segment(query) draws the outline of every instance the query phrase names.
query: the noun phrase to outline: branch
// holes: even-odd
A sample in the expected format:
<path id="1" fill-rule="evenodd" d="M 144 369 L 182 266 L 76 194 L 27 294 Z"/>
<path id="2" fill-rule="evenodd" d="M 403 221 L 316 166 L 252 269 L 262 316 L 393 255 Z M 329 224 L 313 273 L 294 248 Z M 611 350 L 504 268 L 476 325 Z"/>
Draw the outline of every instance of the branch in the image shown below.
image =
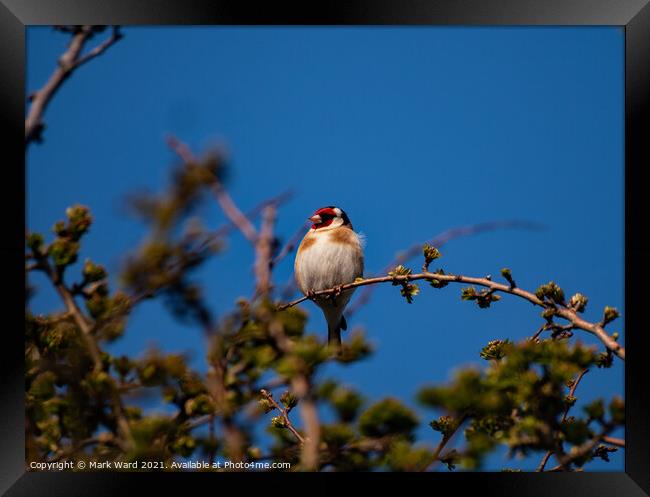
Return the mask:
<path id="1" fill-rule="evenodd" d="M 267 206 L 271 205 L 277 208 L 278 207 L 286 202 L 293 197 L 293 193 L 290 189 L 281 193 L 262 202 L 245 213 L 246 218 L 252 220 L 259 216 Z M 228 223 L 212 232 L 209 236 L 209 241 L 226 236 L 234 229 L 238 228 L 231 220 Z"/>
<path id="2" fill-rule="evenodd" d="M 338 287 L 314 292 L 311 297 L 304 296 L 288 303 L 279 306 L 277 310 L 283 310 L 296 305 L 310 298 L 333 295 L 348 289 L 383 283 L 397 284 L 420 280 L 445 282 L 450 283 L 463 283 L 475 285 L 487 288 L 494 292 L 501 292 L 517 296 L 545 309 L 553 309 L 556 315 L 571 322 L 573 327 L 581 329 L 596 336 L 605 346 L 609 350 L 623 360 L 625 359 L 625 349 L 610 336 L 606 332 L 600 323 L 591 323 L 578 316 L 577 312 L 569 308 L 538 299 L 535 294 L 516 287 L 495 282 L 490 279 L 448 274 L 431 273 L 427 271 L 423 273 L 394 276 L 387 276 L 364 279 Z"/>
<path id="3" fill-rule="evenodd" d="M 121 39 L 123 35 L 120 31 L 119 26 L 113 26 L 111 36 L 94 48 L 84 55 L 78 58 L 74 64 L 73 68 L 75 69 L 104 53 L 107 49 Z"/>
<path id="4" fill-rule="evenodd" d="M 603 436 L 602 441 L 608 444 L 616 446 L 621 448 L 625 448 L 625 440 L 623 439 L 607 436 Z"/>
<path id="5" fill-rule="evenodd" d="M 77 305 L 70 291 L 64 284 L 61 271 L 53 269 L 43 255 L 39 255 L 39 268 L 43 270 L 48 277 L 63 301 L 68 315 L 71 316 L 81 332 L 82 337 L 93 362 L 95 372 L 102 371 L 104 367 L 101 357 L 99 347 L 93 335 L 93 330 L 92 325 Z M 126 441 L 128 446 L 133 442 L 130 426 L 127 419 L 124 414 L 124 410 L 120 395 L 116 388 L 112 388 L 110 401 L 112 406 L 118 429 L 122 434 Z"/>
<path id="6" fill-rule="evenodd" d="M 31 105 L 25 123 L 25 144 L 26 148 L 32 141 L 40 141 L 42 132 L 44 128 L 43 115 L 49 103 L 64 81 L 71 76 L 78 67 L 103 53 L 123 36 L 120 32 L 118 26 L 114 26 L 110 37 L 85 55 L 80 55 L 86 43 L 93 35 L 93 26 L 86 25 L 75 29 L 74 34 L 66 52 L 61 55 L 58 62 L 58 66 L 43 87 L 30 95 Z"/>
<path id="7" fill-rule="evenodd" d="M 293 376 L 291 380 L 291 387 L 294 394 L 299 399 L 300 411 L 305 434 L 305 442 L 302 447 L 301 456 L 301 463 L 304 469 L 309 471 L 318 469 L 319 457 L 320 433 L 321 432 L 320 425 L 316 403 L 307 374 L 301 373 Z M 273 320 L 269 325 L 269 332 L 275 341 L 279 349 L 286 354 L 290 354 L 293 349 L 293 344 L 285 334 L 282 323 L 278 320 Z"/>
<path id="8" fill-rule="evenodd" d="M 499 229 L 516 229 L 539 230 L 544 228 L 543 225 L 527 221 L 517 220 L 504 220 L 502 221 L 494 221 L 452 228 L 442 232 L 435 236 L 425 243 L 437 248 L 440 248 L 447 243 L 456 239 L 481 233 L 492 231 Z M 385 274 L 397 265 L 406 263 L 409 260 L 421 254 L 423 243 L 418 243 L 411 246 L 405 250 L 398 253 L 393 260 L 383 269 L 382 274 Z M 360 293 L 352 304 L 347 308 L 346 315 L 351 316 L 370 301 L 374 287 L 367 287 Z"/>
<path id="9" fill-rule="evenodd" d="M 585 369 L 579 373 L 571 386 L 570 391 L 569 389 L 568 397 L 573 397 L 578 386 L 585 374 L 589 372 L 589 369 Z M 553 453 L 550 449 L 544 456 L 538 467 L 536 471 L 543 472 L 546 464 Z M 570 404 L 566 406 L 566 407 L 560 422 L 565 422 L 572 405 Z"/>
<path id="10" fill-rule="evenodd" d="M 559 457 L 560 464 L 548 470 L 552 472 L 562 471 L 575 461 L 587 455 L 605 438 L 612 428 L 611 426 L 607 426 L 602 432 L 598 434 L 592 439 L 572 450 L 570 454 Z"/>
<path id="11" fill-rule="evenodd" d="M 255 294 L 261 296 L 267 296 L 271 286 L 271 268 L 273 245 L 274 238 L 273 231 L 276 215 L 276 210 L 274 206 L 270 205 L 264 208 L 261 230 L 255 244 L 256 259 L 255 263 L 256 285 Z"/>
<path id="12" fill-rule="evenodd" d="M 212 189 L 217 201 L 225 214 L 230 220 L 242 233 L 251 243 L 255 244 L 258 236 L 257 231 L 246 215 L 244 215 L 234 202 L 228 193 L 223 187 L 219 181 L 215 177 L 215 182 Z M 186 165 L 191 163 L 196 162 L 196 158 L 187 145 L 179 140 L 174 135 L 169 135 L 166 139 L 167 143 L 171 150 L 177 154 Z"/>
<path id="13" fill-rule="evenodd" d="M 294 427 L 289 418 L 288 415 L 290 409 L 283 409 L 272 396 L 272 394 L 265 389 L 261 389 L 260 394 L 269 402 L 273 405 L 273 407 L 279 411 L 281 415 L 285 425 L 297 439 L 301 445 L 304 445 L 305 440 Z"/>
<path id="14" fill-rule="evenodd" d="M 434 451 L 430 462 L 424 467 L 423 471 L 427 471 L 431 468 L 438 464 L 440 454 L 444 448 L 457 432 L 461 426 L 467 418 L 467 414 L 463 414 L 458 420 L 453 430 L 443 435 L 443 437 Z"/>
<path id="15" fill-rule="evenodd" d="M 246 217 L 236 205 L 228 193 L 221 184 L 217 183 L 213 186 L 213 192 L 217 200 L 223 211 L 230 220 L 251 243 L 255 245 L 258 236 L 255 228 L 248 218 Z"/>
<path id="16" fill-rule="evenodd" d="M 81 441 L 75 445 L 71 446 L 66 450 L 61 449 L 51 458 L 46 461 L 49 462 L 56 462 L 74 455 L 77 451 L 89 446 L 97 444 L 110 444 L 119 446 L 119 442 L 113 438 L 112 434 L 104 433 L 97 436 L 91 437 Z"/>
<path id="17" fill-rule="evenodd" d="M 309 224 L 307 223 L 299 228 L 292 236 L 283 247 L 275 258 L 272 260 L 271 265 L 272 269 L 274 267 L 282 260 L 293 251 L 298 244 L 309 228 Z"/>

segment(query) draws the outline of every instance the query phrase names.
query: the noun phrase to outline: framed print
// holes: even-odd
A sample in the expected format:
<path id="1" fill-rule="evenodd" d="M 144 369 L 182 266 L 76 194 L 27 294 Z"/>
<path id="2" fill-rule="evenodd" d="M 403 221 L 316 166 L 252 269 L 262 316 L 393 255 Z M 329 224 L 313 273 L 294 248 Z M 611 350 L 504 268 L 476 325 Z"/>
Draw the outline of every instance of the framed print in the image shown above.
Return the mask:
<path id="1" fill-rule="evenodd" d="M 394 5 L 358 1 L 315 9 L 227 2 L 157 3 L 3 1 L 1 16 L 5 153 L 3 261 L 6 282 L 3 405 L 2 491 L 9 495 L 120 495 L 146 480 L 152 490 L 187 491 L 189 477 L 214 490 L 221 483 L 307 489 L 330 472 L 371 483 L 416 478 L 420 484 L 459 490 L 472 484 L 498 495 L 648 495 L 648 393 L 643 383 L 644 338 L 642 316 L 648 267 L 642 171 L 649 158 L 647 142 L 650 36 L 650 9 L 645 1 L 409 1 Z"/>

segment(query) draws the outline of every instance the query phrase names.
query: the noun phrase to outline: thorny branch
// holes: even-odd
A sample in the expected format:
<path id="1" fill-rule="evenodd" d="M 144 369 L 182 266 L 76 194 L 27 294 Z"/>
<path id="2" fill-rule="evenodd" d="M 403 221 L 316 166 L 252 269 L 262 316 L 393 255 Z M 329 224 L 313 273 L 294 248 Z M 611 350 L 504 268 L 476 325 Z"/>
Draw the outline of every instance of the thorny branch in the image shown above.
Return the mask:
<path id="1" fill-rule="evenodd" d="M 118 26 L 113 26 L 111 35 L 103 42 L 82 56 L 83 47 L 94 34 L 95 27 L 88 25 L 83 26 L 76 26 L 70 30 L 74 33 L 67 50 L 59 58 L 58 65 L 44 86 L 39 90 L 30 95 L 31 105 L 25 121 L 25 147 L 32 141 L 40 141 L 44 126 L 43 115 L 49 103 L 64 81 L 70 77 L 77 68 L 103 53 L 111 46 L 123 37 Z"/>
<path id="2" fill-rule="evenodd" d="M 338 287 L 314 292 L 312 297 L 333 295 L 341 291 L 354 288 L 383 283 L 404 283 L 421 280 L 454 283 L 463 283 L 475 285 L 487 288 L 493 292 L 501 292 L 517 296 L 545 309 L 551 309 L 558 316 L 572 323 L 572 327 L 584 330 L 596 336 L 605 346 L 609 350 L 623 360 L 625 359 L 625 349 L 608 334 L 600 323 L 592 323 L 583 319 L 571 308 L 540 299 L 534 294 L 516 287 L 495 282 L 490 279 L 449 274 L 439 274 L 426 271 L 416 274 L 386 276 L 364 279 Z M 304 296 L 288 303 L 279 306 L 277 310 L 283 310 L 296 305 L 308 299 L 310 297 Z"/>

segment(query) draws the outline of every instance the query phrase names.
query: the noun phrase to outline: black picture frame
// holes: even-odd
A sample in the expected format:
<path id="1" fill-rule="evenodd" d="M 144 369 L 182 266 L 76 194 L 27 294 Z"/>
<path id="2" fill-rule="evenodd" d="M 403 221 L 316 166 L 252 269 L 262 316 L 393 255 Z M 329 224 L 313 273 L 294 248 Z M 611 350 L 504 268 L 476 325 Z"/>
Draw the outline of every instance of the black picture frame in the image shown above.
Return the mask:
<path id="1" fill-rule="evenodd" d="M 0 244 L 1 273 L 6 279 L 2 313 L 6 323 L 16 323 L 3 329 L 0 396 L 2 400 L 0 490 L 8 496 L 73 495 L 113 496 L 130 494 L 137 484 L 147 483 L 149 493 L 163 488 L 166 493 L 198 494 L 197 477 L 214 493 L 223 490 L 222 484 L 235 484 L 241 493 L 253 482 L 271 491 L 292 492 L 276 479 L 281 478 L 300 492 L 329 488 L 327 484 L 305 488 L 310 478 L 334 478 L 329 487 L 334 490 L 341 488 L 341 477 L 324 475 L 204 474 L 112 473 L 24 472 L 24 362 L 23 345 L 24 296 L 15 290 L 24 278 L 24 212 L 17 206 L 25 204 L 25 153 L 23 136 L 25 109 L 25 26 L 30 25 L 78 24 L 136 24 L 337 25 L 359 24 L 370 25 L 614 25 L 625 29 L 625 300 L 627 357 L 625 386 L 626 414 L 625 472 L 595 473 L 436 473 L 410 477 L 425 490 L 461 495 L 478 485 L 484 495 L 552 496 L 650 496 L 650 391 L 644 381 L 645 331 L 642 310 L 646 298 L 641 285 L 650 279 L 650 243 L 644 241 L 645 185 L 640 179 L 644 166 L 650 165 L 650 7 L 647 0 L 405 0 L 350 0 L 334 5 L 324 2 L 291 6 L 270 2 L 257 4 L 248 1 L 188 0 L 127 1 L 77 0 L 0 0 L 0 97 L 2 101 L 3 161 L 0 202 L 2 216 Z M 359 476 L 367 483 L 396 481 L 397 475 L 365 475 Z"/>

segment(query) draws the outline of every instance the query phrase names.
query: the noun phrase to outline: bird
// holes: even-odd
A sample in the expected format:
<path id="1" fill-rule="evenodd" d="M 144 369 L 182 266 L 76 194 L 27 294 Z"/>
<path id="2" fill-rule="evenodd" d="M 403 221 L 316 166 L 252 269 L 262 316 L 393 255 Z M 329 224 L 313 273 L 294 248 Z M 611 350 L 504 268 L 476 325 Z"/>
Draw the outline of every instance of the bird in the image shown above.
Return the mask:
<path id="1" fill-rule="evenodd" d="M 364 264 L 363 239 L 361 235 L 355 232 L 348 216 L 344 210 L 335 206 L 328 206 L 317 209 L 312 216 L 307 219 L 313 224 L 302 240 L 297 250 L 294 265 L 295 279 L 302 293 L 313 300 L 322 311 L 327 322 L 328 330 L 328 345 L 341 352 L 341 330 L 347 330 L 347 324 L 343 313 L 354 291 L 354 288 L 341 291 L 340 287 L 363 277 Z M 334 295 L 315 297 L 313 293 L 332 288 L 340 288 Z"/>

